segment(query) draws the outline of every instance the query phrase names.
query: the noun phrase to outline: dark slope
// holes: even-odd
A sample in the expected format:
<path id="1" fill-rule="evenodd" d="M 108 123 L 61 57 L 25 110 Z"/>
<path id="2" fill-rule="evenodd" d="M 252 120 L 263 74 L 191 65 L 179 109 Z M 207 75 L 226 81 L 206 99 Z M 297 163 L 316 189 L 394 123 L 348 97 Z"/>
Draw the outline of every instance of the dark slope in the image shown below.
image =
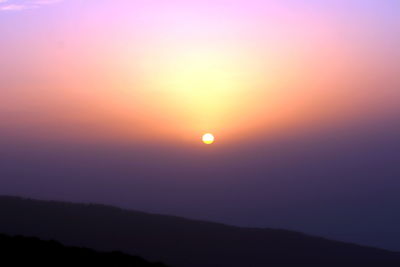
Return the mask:
<path id="1" fill-rule="evenodd" d="M 98 252 L 91 249 L 76 247 L 67 247 L 55 241 L 44 241 L 36 238 L 17 236 L 12 237 L 0 234 L 0 257 L 2 266 L 94 266 L 127 267 L 166 267 L 166 265 L 159 263 L 150 263 L 141 258 L 117 252 Z M 3 265 L 6 261 L 7 265 Z"/>
<path id="2" fill-rule="evenodd" d="M 102 205 L 73 204 L 69 203 L 31 200 L 13 197 L 0 197 L 0 233 L 34 236 L 44 239 L 54 239 L 69 245 L 88 247 L 104 251 L 111 251 L 118 250 L 143 257 L 147 259 L 163 262 L 177 267 L 238 266 L 258 267 L 265 266 L 322 266 L 327 267 L 332 266 L 374 266 L 381 267 L 400 266 L 400 255 L 393 252 L 323 239 L 289 231 L 266 229 L 242 228 L 207 222 L 190 220 L 171 216 L 157 215 L 125 210 Z"/>

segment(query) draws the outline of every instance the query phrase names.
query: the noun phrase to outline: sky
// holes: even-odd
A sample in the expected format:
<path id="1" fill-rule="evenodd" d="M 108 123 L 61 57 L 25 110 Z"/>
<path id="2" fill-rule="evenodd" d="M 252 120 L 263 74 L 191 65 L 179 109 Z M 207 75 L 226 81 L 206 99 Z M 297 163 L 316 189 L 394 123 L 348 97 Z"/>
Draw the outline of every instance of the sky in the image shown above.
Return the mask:
<path id="1" fill-rule="evenodd" d="M 400 250 L 399 210 L 400 146 L 400 77 L 400 2 L 396 0 L 297 1 L 225 0 L 202 1 L 110 0 L 0 0 L 0 194 L 16 195 L 81 202 L 97 202 L 146 211 L 222 222 L 235 225 L 292 229 L 336 239 Z M 201 144 L 201 137 L 206 131 L 215 134 L 216 142 L 211 145 Z"/>

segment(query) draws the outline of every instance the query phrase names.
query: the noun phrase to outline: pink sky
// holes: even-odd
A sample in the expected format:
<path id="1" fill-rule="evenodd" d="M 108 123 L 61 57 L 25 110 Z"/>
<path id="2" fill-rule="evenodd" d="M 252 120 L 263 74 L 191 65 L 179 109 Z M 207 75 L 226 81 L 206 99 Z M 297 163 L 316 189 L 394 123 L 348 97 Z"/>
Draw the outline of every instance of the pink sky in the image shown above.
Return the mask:
<path id="1" fill-rule="evenodd" d="M 249 136 L 282 134 L 288 131 L 317 127 L 323 124 L 340 123 L 398 110 L 396 100 L 400 95 L 398 78 L 395 71 L 399 69 L 399 18 L 393 10 L 400 6 L 394 1 L 306 1 L 301 5 L 294 1 L 229 1 L 225 0 L 211 1 L 78 1 L 4 1 L 0 2 L 1 79 L 0 90 L 0 116 L 3 133 L 37 136 L 52 138 L 109 138 L 129 141 L 150 139 L 191 142 L 206 132 L 212 132 L 223 140 L 232 141 Z"/>

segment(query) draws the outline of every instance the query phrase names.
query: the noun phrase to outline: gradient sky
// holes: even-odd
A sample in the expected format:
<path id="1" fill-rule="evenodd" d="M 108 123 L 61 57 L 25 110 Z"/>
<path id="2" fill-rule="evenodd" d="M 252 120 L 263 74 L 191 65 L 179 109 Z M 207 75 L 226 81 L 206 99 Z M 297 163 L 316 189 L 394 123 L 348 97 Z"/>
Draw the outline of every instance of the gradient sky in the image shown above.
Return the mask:
<path id="1" fill-rule="evenodd" d="M 145 0 L 19 0 L 0 0 L 0 193 L 51 199 L 107 203 L 130 208 L 248 226 L 287 228 L 343 240 L 400 250 L 400 197 L 398 193 L 400 186 L 400 77 L 400 2 L 396 0 L 291 0 L 279 1 L 251 0 L 167 1 Z M 213 132 L 218 140 L 211 146 L 201 145 L 200 138 L 204 132 Z"/>

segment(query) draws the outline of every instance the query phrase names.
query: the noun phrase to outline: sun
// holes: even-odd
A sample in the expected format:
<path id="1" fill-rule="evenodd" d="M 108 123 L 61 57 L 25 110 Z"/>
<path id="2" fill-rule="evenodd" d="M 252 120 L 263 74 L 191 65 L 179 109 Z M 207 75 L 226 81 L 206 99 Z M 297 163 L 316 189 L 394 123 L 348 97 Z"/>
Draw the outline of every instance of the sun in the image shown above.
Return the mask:
<path id="1" fill-rule="evenodd" d="M 213 134 L 209 133 L 207 133 L 202 136 L 202 140 L 204 144 L 210 144 L 214 143 L 215 138 Z"/>

